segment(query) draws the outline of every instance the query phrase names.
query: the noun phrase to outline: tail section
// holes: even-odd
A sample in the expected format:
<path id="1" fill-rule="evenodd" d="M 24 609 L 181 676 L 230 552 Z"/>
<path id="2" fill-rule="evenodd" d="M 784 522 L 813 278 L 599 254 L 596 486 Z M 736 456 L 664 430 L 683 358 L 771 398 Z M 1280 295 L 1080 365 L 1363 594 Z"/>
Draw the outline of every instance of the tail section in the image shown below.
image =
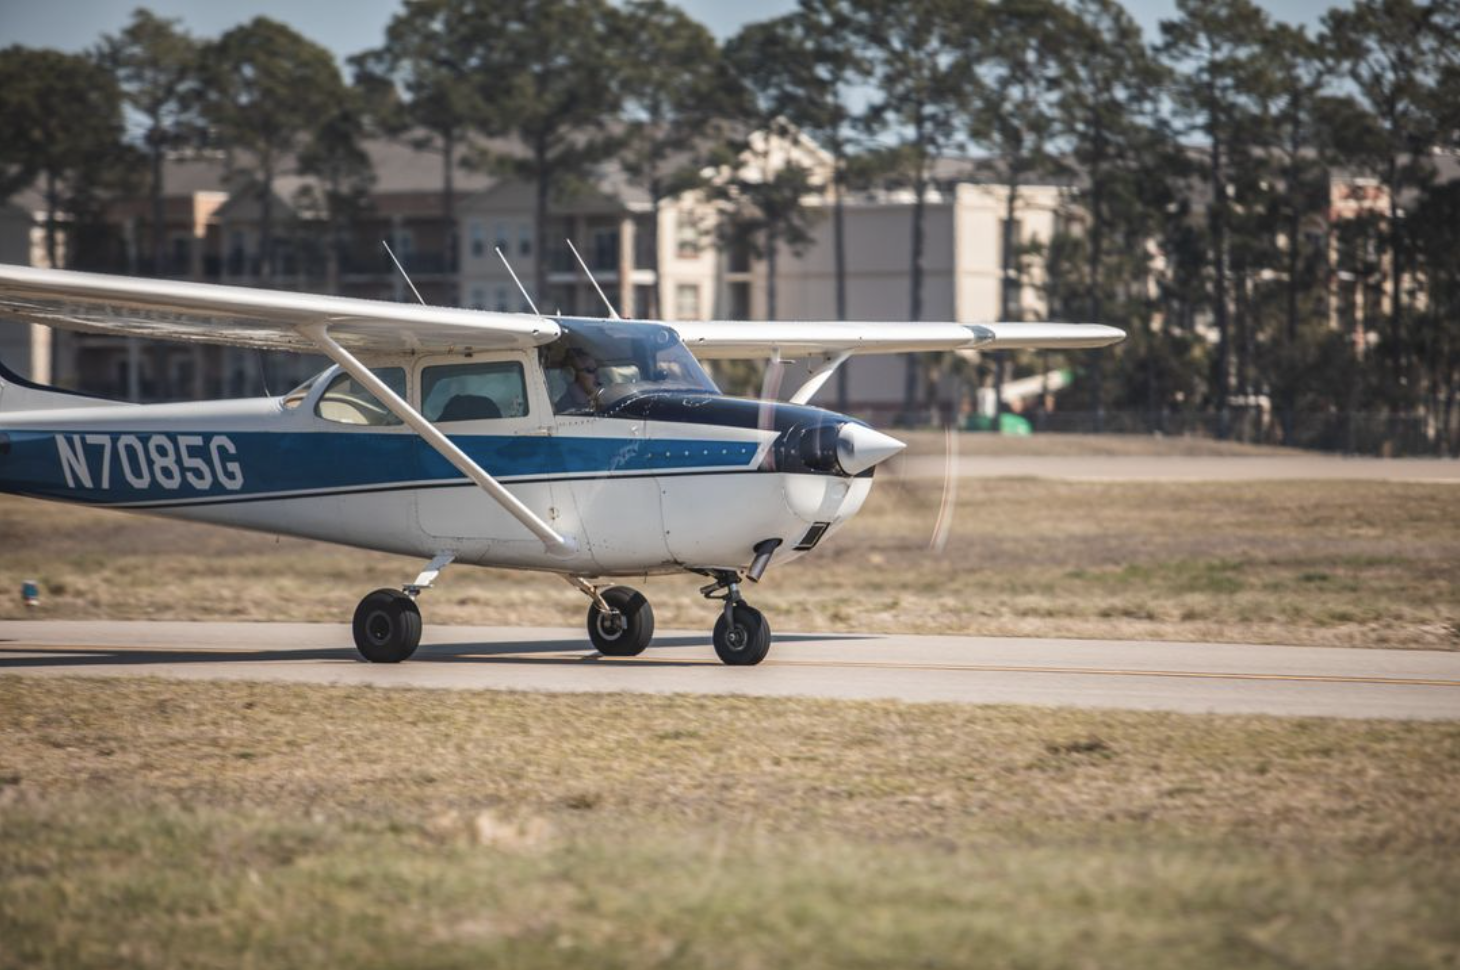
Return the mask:
<path id="1" fill-rule="evenodd" d="M 0 361 L 0 413 L 9 413 L 25 411 L 50 410 L 103 406 L 124 403 L 77 392 L 66 391 L 32 382 L 11 371 Z"/>

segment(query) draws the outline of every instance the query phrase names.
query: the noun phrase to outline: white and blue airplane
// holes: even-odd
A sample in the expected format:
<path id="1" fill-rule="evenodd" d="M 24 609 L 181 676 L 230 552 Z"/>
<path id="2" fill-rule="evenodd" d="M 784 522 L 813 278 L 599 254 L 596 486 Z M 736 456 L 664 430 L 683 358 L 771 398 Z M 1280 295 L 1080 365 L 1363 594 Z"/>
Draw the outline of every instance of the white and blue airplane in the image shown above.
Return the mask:
<path id="1" fill-rule="evenodd" d="M 701 594 L 722 603 L 712 640 L 726 664 L 757 664 L 772 641 L 768 622 L 742 598 L 742 583 L 810 552 L 857 513 L 869 494 L 874 468 L 904 444 L 850 417 L 808 403 L 849 355 L 970 349 L 1091 348 L 1117 343 L 1124 332 L 1098 324 L 1009 323 L 657 322 L 475 311 L 206 284 L 5 266 L 0 267 L 0 318 L 95 333 L 324 354 L 334 365 L 282 397 L 200 403 L 137 405 L 87 397 L 27 382 L 0 366 L 0 491 L 322 540 L 426 560 L 413 582 L 367 594 L 352 617 L 356 646 L 368 662 L 400 663 L 415 652 L 423 630 L 416 598 L 451 563 L 533 570 L 560 575 L 588 596 L 588 638 L 604 656 L 637 656 L 653 639 L 653 611 L 645 596 L 613 579 L 688 571 L 708 578 Z M 787 403 L 725 397 L 696 358 L 766 358 L 774 370 L 792 358 L 819 363 Z"/>

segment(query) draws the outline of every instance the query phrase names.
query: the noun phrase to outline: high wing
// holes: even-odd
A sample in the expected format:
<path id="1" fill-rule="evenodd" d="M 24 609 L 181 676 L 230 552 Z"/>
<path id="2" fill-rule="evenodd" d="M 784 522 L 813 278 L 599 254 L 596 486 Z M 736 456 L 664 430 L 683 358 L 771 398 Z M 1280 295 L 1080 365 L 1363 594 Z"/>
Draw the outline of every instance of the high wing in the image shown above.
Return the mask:
<path id="1" fill-rule="evenodd" d="M 551 342 L 561 334 L 553 320 L 528 315 L 433 307 L 274 290 L 0 265 L 0 317 L 92 333 L 316 353 L 318 343 L 301 329 L 326 324 L 331 337 L 348 350 L 360 353 L 423 352 L 446 353 L 526 348 Z"/>
<path id="2" fill-rule="evenodd" d="M 254 288 L 0 265 L 0 317 L 93 333 L 315 353 L 319 342 L 305 330 L 323 324 L 342 348 L 355 353 L 431 352 L 442 353 L 528 348 L 552 342 L 562 331 L 550 317 L 435 307 Z M 1123 330 L 1096 324 L 1030 323 L 935 323 L 683 321 L 670 323 L 693 353 L 702 358 L 797 357 L 983 349 L 1074 349 L 1106 346 L 1124 339 Z"/>
<path id="3" fill-rule="evenodd" d="M 787 358 L 959 350 L 1042 349 L 1081 349 L 1107 346 L 1123 340 L 1126 334 L 1117 328 L 1096 324 L 998 322 L 978 324 L 869 322 L 789 322 L 688 321 L 668 323 L 697 357 L 722 359 L 779 356 Z"/>

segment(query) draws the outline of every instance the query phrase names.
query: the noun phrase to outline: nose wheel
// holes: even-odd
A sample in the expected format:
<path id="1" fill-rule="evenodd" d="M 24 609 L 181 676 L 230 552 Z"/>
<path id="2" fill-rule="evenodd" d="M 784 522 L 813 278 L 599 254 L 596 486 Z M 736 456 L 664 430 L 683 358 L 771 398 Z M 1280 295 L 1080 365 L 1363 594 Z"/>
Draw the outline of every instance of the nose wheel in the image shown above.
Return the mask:
<path id="1" fill-rule="evenodd" d="M 772 639 L 769 623 L 761 612 L 750 606 L 741 598 L 738 573 L 714 573 L 716 582 L 702 588 L 700 592 L 709 599 L 723 601 L 723 610 L 713 630 L 713 645 L 720 660 L 727 665 L 748 666 L 760 664 L 768 653 Z"/>
<path id="2" fill-rule="evenodd" d="M 757 665 L 766 657 L 771 643 L 771 633 L 769 625 L 763 614 L 741 601 L 738 605 L 728 605 L 717 621 L 713 633 L 713 644 L 718 657 L 726 665 Z"/>

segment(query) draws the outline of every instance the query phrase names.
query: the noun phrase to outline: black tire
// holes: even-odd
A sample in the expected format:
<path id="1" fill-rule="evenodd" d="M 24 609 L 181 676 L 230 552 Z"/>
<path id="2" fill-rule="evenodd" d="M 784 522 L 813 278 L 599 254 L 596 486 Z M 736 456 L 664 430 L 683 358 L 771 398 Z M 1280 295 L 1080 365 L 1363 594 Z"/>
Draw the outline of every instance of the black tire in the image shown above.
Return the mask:
<path id="1" fill-rule="evenodd" d="M 354 614 L 352 626 L 356 646 L 363 658 L 372 663 L 399 663 L 411 657 L 419 644 L 422 631 L 422 622 L 419 610 L 414 600 L 401 591 L 390 589 L 378 589 L 367 595 L 359 604 Z"/>
<path id="2" fill-rule="evenodd" d="M 768 623 L 761 612 L 747 605 L 738 604 L 733 607 L 733 624 L 728 623 L 723 611 L 716 623 L 713 636 L 715 650 L 721 661 L 728 665 L 757 665 L 766 657 L 771 643 L 771 631 Z"/>
<path id="3" fill-rule="evenodd" d="M 638 655 L 650 644 L 654 631 L 654 613 L 646 597 L 638 591 L 627 587 L 612 587 L 601 592 L 602 599 L 618 614 L 605 614 L 595 603 L 590 605 L 587 617 L 588 634 L 595 648 L 603 655 L 613 657 L 629 657 Z"/>

